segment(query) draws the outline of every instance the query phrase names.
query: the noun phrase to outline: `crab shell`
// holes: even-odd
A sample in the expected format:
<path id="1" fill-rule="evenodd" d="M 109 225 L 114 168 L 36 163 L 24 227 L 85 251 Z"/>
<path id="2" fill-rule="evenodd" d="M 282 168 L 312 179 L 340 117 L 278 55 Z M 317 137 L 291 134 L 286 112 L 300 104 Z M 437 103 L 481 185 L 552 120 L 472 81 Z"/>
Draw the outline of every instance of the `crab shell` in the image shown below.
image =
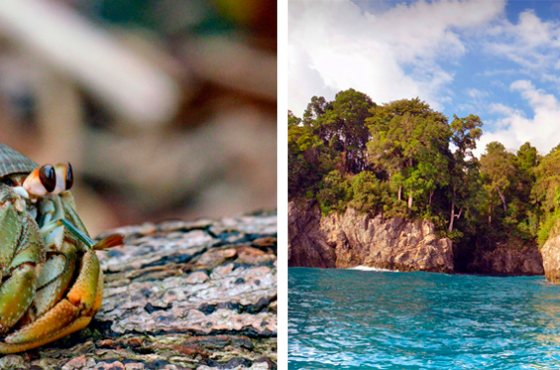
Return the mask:
<path id="1" fill-rule="evenodd" d="M 2 279 L 0 289 L 0 353 L 12 353 L 28 350 L 53 341 L 86 327 L 101 307 L 103 287 L 103 275 L 94 249 L 100 249 L 86 245 L 75 237 L 63 227 L 58 234 L 63 235 L 58 241 L 47 246 L 36 221 L 21 205 L 24 201 L 5 184 L 0 184 L 0 269 Z M 39 166 L 35 162 L 7 146 L 0 144 L 0 180 L 8 176 L 18 174 L 27 175 Z M 87 236 L 87 232 L 76 212 L 73 198 L 67 190 L 58 195 L 49 195 L 45 197 L 56 204 L 64 218 Z"/>
<path id="2" fill-rule="evenodd" d="M 18 152 L 3 144 L 0 144 L 0 178 L 14 174 L 26 174 L 30 173 L 35 169 L 39 165 L 27 157 Z"/>

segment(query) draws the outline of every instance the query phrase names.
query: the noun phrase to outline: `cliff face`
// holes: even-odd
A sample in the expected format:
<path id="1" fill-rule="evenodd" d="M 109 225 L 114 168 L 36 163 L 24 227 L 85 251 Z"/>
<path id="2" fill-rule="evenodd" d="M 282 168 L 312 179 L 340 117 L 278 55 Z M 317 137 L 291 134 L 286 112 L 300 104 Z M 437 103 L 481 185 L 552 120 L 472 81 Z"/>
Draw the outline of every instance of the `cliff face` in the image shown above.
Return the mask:
<path id="1" fill-rule="evenodd" d="M 541 249 L 541 253 L 543 258 L 543 265 L 546 279 L 555 284 L 560 284 L 560 236 L 558 236 L 548 240 Z"/>
<path id="2" fill-rule="evenodd" d="M 321 216 L 320 211 L 308 202 L 300 209 L 291 201 L 288 206 L 288 265 L 291 267 L 308 267 L 335 268 L 336 257 L 335 250 L 326 242 L 327 238 L 325 232 L 320 228 Z"/>
<path id="3" fill-rule="evenodd" d="M 355 209 L 350 208 L 342 215 L 333 214 L 321 218 L 320 211 L 307 204 L 304 210 L 300 210 L 291 202 L 289 208 L 289 266 L 328 267 L 348 268 L 358 266 L 364 266 L 406 271 L 453 272 L 453 254 L 451 241 L 447 238 L 439 239 L 435 236 L 433 223 L 426 221 L 406 221 L 399 218 L 385 219 L 380 215 L 373 218 L 367 215 L 359 215 Z"/>
<path id="4" fill-rule="evenodd" d="M 470 269 L 472 272 L 495 275 L 505 275 L 512 276 L 544 275 L 543 262 L 543 258 L 536 245 L 517 248 L 513 248 L 505 243 L 499 243 L 494 251 L 487 251 L 476 257 Z"/>
<path id="5" fill-rule="evenodd" d="M 398 218 L 386 219 L 379 215 L 373 217 L 359 214 L 357 210 L 350 208 L 343 214 L 331 214 L 322 218 L 319 208 L 307 203 L 300 208 L 290 201 L 289 206 L 289 266 L 344 268 L 364 266 L 403 271 L 454 272 L 452 241 L 446 238 L 438 239 L 435 233 L 433 224 L 428 221 L 408 221 Z M 498 244 L 494 250 L 482 252 L 474 256 L 474 260 L 465 272 L 498 275 L 541 275 L 545 273 L 548 280 L 560 283 L 560 237 L 547 243 L 540 253 L 536 246 L 527 246 L 512 242 Z"/>

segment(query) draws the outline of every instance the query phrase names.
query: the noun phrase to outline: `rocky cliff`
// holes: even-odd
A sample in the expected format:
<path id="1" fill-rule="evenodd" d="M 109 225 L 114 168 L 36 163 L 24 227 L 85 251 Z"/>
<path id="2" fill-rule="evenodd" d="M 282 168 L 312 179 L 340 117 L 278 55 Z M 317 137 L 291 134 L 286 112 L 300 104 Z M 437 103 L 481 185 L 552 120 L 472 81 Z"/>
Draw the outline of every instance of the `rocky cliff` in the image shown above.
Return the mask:
<path id="1" fill-rule="evenodd" d="M 493 251 L 487 251 L 475 256 L 475 260 L 469 268 L 470 272 L 495 275 L 519 276 L 544 275 L 543 263 L 543 259 L 536 245 L 525 246 L 519 245 L 514 245 L 517 243 L 512 242 L 508 243 L 499 243 Z"/>
<path id="2" fill-rule="evenodd" d="M 543 265 L 546 279 L 556 284 L 560 284 L 560 236 L 556 236 L 545 243 L 541 249 L 541 253 L 543 258 Z"/>
<path id="3" fill-rule="evenodd" d="M 319 208 L 308 202 L 298 206 L 290 201 L 289 206 L 289 266 L 349 268 L 359 266 L 365 266 L 403 271 L 454 272 L 452 241 L 446 238 L 436 238 L 433 224 L 428 221 L 409 221 L 398 218 L 386 219 L 379 215 L 375 216 L 361 215 L 354 209 L 350 208 L 343 214 L 331 214 L 322 218 Z M 483 251 L 473 256 L 473 261 L 464 272 L 497 275 L 541 275 L 546 272 L 547 279 L 560 283 L 560 237 L 547 243 L 548 247 L 539 252 L 537 245 L 526 245 L 517 240 L 499 243 L 490 251 Z"/>
<path id="4" fill-rule="evenodd" d="M 358 214 L 357 210 L 350 208 L 342 215 L 334 214 L 322 217 L 317 207 L 313 208 L 308 202 L 300 209 L 293 203 L 289 203 L 289 266 L 326 267 L 345 268 L 363 266 L 405 271 L 453 272 L 453 253 L 451 241 L 446 238 L 438 239 L 434 232 L 434 225 L 428 221 L 406 221 L 400 218 L 384 219 L 380 214 L 374 217 Z"/>
<path id="5" fill-rule="evenodd" d="M 336 254 L 334 248 L 327 243 L 327 234 L 320 228 L 321 216 L 320 211 L 309 202 L 303 205 L 300 210 L 292 201 L 288 206 L 288 236 L 289 240 L 288 257 L 288 263 L 290 267 L 309 267 L 332 268 L 336 267 Z"/>

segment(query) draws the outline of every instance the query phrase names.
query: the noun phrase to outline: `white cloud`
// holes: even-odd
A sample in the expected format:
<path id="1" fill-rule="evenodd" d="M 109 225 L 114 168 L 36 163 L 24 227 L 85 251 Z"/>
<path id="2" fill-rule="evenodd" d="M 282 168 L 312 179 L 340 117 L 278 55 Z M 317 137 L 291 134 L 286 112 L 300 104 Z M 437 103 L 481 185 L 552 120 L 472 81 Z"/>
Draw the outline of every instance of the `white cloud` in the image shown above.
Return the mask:
<path id="1" fill-rule="evenodd" d="M 560 23 L 553 21 L 543 21 L 537 16 L 533 10 L 527 10 L 519 14 L 518 24 L 514 24 L 503 18 L 503 24 L 487 34 L 496 38 L 485 42 L 485 46 L 487 50 L 496 55 L 502 56 L 518 64 L 523 67 L 535 70 L 548 68 L 554 66 L 558 69 L 558 49 L 560 46 Z"/>
<path id="2" fill-rule="evenodd" d="M 321 95 L 333 100 L 335 92 L 352 87 L 369 95 L 376 102 L 381 103 L 397 99 L 419 97 L 437 109 L 442 109 L 441 101 L 448 101 L 453 94 L 445 88 L 453 81 L 453 74 L 445 70 L 437 63 L 441 60 L 455 60 L 466 52 L 457 30 L 478 26 L 493 19 L 503 11 L 504 1 L 491 1 L 485 2 L 445 0 L 430 2 L 420 1 L 410 4 L 401 3 L 385 11 L 373 14 L 362 10 L 349 1 L 291 1 L 289 5 L 289 107 L 297 115 L 301 115 L 312 95 Z"/>
<path id="3" fill-rule="evenodd" d="M 501 104 L 492 104 L 493 111 L 504 115 L 505 116 L 497 121 L 498 131 L 484 133 L 480 141 L 477 145 L 476 155 L 479 155 L 485 151 L 486 144 L 492 141 L 498 141 L 504 144 L 506 148 L 512 151 L 516 151 L 522 144 L 528 141 L 539 150 L 540 154 L 545 154 L 560 143 L 560 104 L 554 95 L 548 94 L 544 91 L 535 87 L 532 82 L 525 80 L 520 80 L 513 82 L 510 86 L 511 90 L 520 94 L 523 99 L 528 103 L 534 113 L 532 117 L 525 117 L 521 111 L 506 106 Z"/>
<path id="4" fill-rule="evenodd" d="M 489 96 L 489 93 L 484 91 L 481 91 L 477 89 L 473 88 L 468 88 L 467 91 L 467 95 L 473 99 L 481 99 Z"/>
<path id="5" fill-rule="evenodd" d="M 510 93 L 520 96 L 527 104 L 529 109 L 524 112 L 502 103 L 491 103 L 487 106 L 489 112 L 499 114 L 501 118 L 493 122 L 495 128 L 494 132 L 484 132 L 476 152 L 479 155 L 484 152 L 486 144 L 492 141 L 498 141 L 502 143 L 510 150 L 514 152 L 524 143 L 528 141 L 533 145 L 544 155 L 560 143 L 560 103 L 555 96 L 534 85 L 539 82 L 553 82 L 560 90 L 560 78 L 557 73 L 560 66 L 560 23 L 556 21 L 542 21 L 533 10 L 527 10 L 520 13 L 518 23 L 512 23 L 503 17 L 500 25 L 495 27 L 482 41 L 486 51 L 494 55 L 503 57 L 519 65 L 519 69 L 487 70 L 482 74 L 486 76 L 516 76 L 518 80 L 510 84 L 509 89 Z"/>
<path id="6" fill-rule="evenodd" d="M 493 113 L 501 114 L 503 116 L 510 116 L 515 114 L 522 115 L 523 115 L 523 112 L 510 107 L 500 103 L 492 103 L 490 104 L 489 105 L 489 111 Z"/>
<path id="7" fill-rule="evenodd" d="M 533 48 L 541 45 L 548 44 L 555 36 L 555 28 L 558 26 L 551 22 L 542 22 L 531 9 L 520 14 L 518 25 L 512 26 L 512 31 L 528 46 Z"/>

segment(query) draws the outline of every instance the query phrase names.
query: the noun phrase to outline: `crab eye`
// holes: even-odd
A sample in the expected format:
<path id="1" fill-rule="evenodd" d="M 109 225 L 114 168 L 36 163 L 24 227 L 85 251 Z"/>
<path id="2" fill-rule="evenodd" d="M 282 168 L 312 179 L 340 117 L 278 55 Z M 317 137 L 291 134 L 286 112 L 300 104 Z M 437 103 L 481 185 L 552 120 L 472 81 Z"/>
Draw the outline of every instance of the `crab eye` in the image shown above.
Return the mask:
<path id="1" fill-rule="evenodd" d="M 45 188 L 49 193 L 53 191 L 56 185 L 56 176 L 55 171 L 53 166 L 49 165 L 45 165 L 40 168 L 39 173 L 39 177 L 41 182 Z"/>
<path id="2" fill-rule="evenodd" d="M 27 177 L 22 185 L 25 190 L 31 195 L 37 196 L 41 196 L 46 194 L 55 187 L 56 183 L 56 177 L 54 169 L 51 165 L 45 165 L 41 167 L 34 169 Z"/>
<path id="3" fill-rule="evenodd" d="M 55 175 L 56 179 L 56 185 L 54 190 L 49 192 L 53 194 L 58 194 L 63 191 L 68 190 L 72 187 L 73 183 L 73 173 L 71 165 L 68 163 L 59 163 L 54 166 Z"/>
<path id="4" fill-rule="evenodd" d="M 72 167 L 70 163 L 67 164 L 66 173 L 66 190 L 68 190 L 72 187 L 73 183 L 73 174 Z"/>

